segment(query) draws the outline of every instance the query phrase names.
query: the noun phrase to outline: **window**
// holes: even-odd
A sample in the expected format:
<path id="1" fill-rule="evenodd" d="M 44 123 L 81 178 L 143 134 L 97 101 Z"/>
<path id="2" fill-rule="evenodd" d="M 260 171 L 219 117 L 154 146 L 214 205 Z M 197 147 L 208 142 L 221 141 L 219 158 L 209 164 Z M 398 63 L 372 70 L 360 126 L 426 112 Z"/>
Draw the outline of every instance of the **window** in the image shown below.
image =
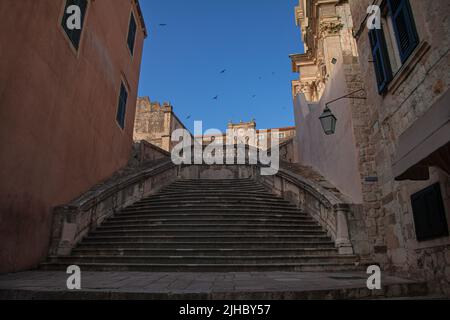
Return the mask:
<path id="1" fill-rule="evenodd" d="M 78 50 L 80 44 L 81 36 L 84 24 L 85 16 L 88 4 L 88 0 L 66 0 L 66 4 L 64 10 L 64 12 L 61 24 L 63 29 L 71 42 L 75 49 Z M 77 24 L 78 21 L 80 28 L 76 28 L 73 24 Z M 79 10 L 75 8 L 72 6 L 76 6 Z M 79 17 L 75 16 L 79 13 Z"/>
<path id="2" fill-rule="evenodd" d="M 449 234 L 446 216 L 439 183 L 437 183 L 411 196 L 411 200 L 416 233 L 417 240 L 422 241 L 440 237 L 448 236 Z"/>
<path id="3" fill-rule="evenodd" d="M 408 0 L 389 0 L 387 1 L 390 14 L 392 19 L 393 25 L 398 47 L 402 63 L 404 63 L 418 44 L 418 37 L 413 17 L 411 8 Z"/>
<path id="4" fill-rule="evenodd" d="M 121 85 L 119 100 L 118 106 L 116 119 L 119 126 L 123 129 L 125 128 L 125 124 L 126 106 L 127 102 L 128 94 L 123 83 Z"/>
<path id="5" fill-rule="evenodd" d="M 378 92 L 383 94 L 386 90 L 388 85 L 392 78 L 392 72 L 388 55 L 384 34 L 382 30 L 373 29 L 369 32 L 369 36 L 372 49 L 372 53 L 375 67 L 375 71 L 378 87 Z"/>
<path id="6" fill-rule="evenodd" d="M 127 41 L 128 47 L 130 50 L 132 56 L 134 53 L 134 48 L 136 35 L 137 27 L 136 21 L 132 12 L 131 14 L 129 26 L 128 35 Z"/>
<path id="7" fill-rule="evenodd" d="M 381 26 L 381 30 L 375 29 L 369 31 L 369 38 L 371 46 L 378 88 L 380 94 L 385 93 L 394 73 L 398 71 L 403 63 L 405 63 L 418 44 L 419 40 L 413 17 L 411 8 L 408 0 L 386 0 L 381 7 L 382 15 Z"/>
<path id="8" fill-rule="evenodd" d="M 281 139 L 285 138 L 285 133 L 279 133 L 279 138 Z"/>

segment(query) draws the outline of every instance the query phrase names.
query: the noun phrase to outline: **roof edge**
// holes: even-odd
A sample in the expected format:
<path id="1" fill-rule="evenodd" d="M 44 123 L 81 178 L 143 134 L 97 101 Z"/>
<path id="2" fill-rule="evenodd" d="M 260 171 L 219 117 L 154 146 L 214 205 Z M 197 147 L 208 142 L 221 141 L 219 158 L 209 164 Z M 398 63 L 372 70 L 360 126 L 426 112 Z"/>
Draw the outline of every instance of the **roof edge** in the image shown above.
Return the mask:
<path id="1" fill-rule="evenodd" d="M 140 22 L 142 26 L 142 30 L 144 33 L 145 38 L 147 38 L 148 34 L 148 33 L 143 15 L 139 1 L 140 0 L 134 0 L 139 17 Z"/>

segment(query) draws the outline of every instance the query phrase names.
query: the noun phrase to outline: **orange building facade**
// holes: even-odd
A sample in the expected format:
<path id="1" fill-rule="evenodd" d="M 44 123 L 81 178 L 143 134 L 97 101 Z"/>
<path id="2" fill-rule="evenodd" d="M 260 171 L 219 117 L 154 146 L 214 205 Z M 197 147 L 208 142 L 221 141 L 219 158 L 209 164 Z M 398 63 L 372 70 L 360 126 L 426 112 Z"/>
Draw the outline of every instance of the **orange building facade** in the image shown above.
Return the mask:
<path id="1" fill-rule="evenodd" d="M 47 256 L 52 224 L 52 208 L 72 200 L 125 165 L 129 159 L 133 141 L 133 129 L 140 68 L 144 40 L 147 35 L 138 0 L 129 0 L 2 0 L 0 4 L 0 233 L 0 272 L 19 271 L 37 266 Z M 72 5 L 78 5 L 81 29 L 70 29 L 66 22 L 74 12 Z"/>

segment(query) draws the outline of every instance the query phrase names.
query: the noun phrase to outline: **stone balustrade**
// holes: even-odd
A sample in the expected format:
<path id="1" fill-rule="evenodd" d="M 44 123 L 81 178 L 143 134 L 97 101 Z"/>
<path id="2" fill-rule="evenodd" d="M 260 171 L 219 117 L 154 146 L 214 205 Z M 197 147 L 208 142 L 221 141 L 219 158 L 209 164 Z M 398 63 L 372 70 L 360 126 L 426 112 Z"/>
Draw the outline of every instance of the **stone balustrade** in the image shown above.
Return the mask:
<path id="1" fill-rule="evenodd" d="M 340 254 L 353 254 L 354 252 L 352 244 L 350 240 L 348 222 L 348 218 L 351 208 L 351 204 L 344 196 L 340 196 L 328 190 L 311 180 L 285 169 L 281 168 L 277 174 L 270 176 L 266 176 L 258 174 L 259 170 L 255 171 L 255 178 L 274 193 L 297 205 L 300 210 L 307 212 L 313 216 L 319 223 L 322 227 L 326 229 L 336 245 Z"/>
<path id="2" fill-rule="evenodd" d="M 91 231 L 101 224 L 105 219 L 119 212 L 124 208 L 157 192 L 177 179 L 233 179 L 252 178 L 258 180 L 272 192 L 296 204 L 298 208 L 310 214 L 324 227 L 335 242 L 340 254 L 353 254 L 353 248 L 350 240 L 347 219 L 351 207 L 348 201 L 336 193 L 331 192 L 312 180 L 290 171 L 282 168 L 274 175 L 261 175 L 262 165 L 240 164 L 229 165 L 185 164 L 176 166 L 170 159 L 162 159 L 157 164 L 153 163 L 116 178 L 112 178 L 103 184 L 96 187 L 71 203 L 54 209 L 52 236 L 50 250 L 50 255 L 69 255 L 74 247 Z"/>

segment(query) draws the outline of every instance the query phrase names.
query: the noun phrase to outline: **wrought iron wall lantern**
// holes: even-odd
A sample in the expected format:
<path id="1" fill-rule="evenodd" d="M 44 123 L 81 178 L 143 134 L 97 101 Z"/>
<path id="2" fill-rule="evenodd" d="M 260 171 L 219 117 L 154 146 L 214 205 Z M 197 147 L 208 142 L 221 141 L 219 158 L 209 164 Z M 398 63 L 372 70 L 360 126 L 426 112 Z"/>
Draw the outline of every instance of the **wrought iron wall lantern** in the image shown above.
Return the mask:
<path id="1" fill-rule="evenodd" d="M 365 90 L 363 89 L 359 89 L 357 90 L 352 92 L 346 95 L 333 100 L 328 102 L 325 104 L 325 108 L 322 114 L 319 118 L 320 121 L 325 134 L 327 135 L 331 135 L 335 133 L 336 126 L 337 120 L 336 116 L 333 114 L 329 107 L 329 105 L 333 103 L 346 98 L 349 99 L 359 99 L 364 100 L 368 98 L 365 96 L 352 96 L 355 94 L 359 92 L 365 92 Z"/>

